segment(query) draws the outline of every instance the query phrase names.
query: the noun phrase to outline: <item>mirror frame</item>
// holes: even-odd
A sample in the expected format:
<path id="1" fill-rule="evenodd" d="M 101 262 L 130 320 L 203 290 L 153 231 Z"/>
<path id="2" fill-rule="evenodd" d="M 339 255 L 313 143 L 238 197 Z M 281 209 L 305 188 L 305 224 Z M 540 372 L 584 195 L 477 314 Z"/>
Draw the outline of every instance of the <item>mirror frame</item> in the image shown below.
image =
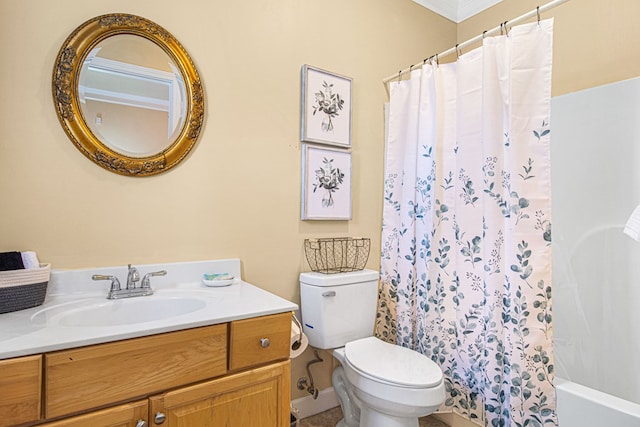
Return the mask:
<path id="1" fill-rule="evenodd" d="M 146 176 L 158 174 L 169 170 L 183 160 L 196 143 L 203 124 L 205 106 L 202 86 L 198 73 L 192 60 L 181 44 L 167 30 L 147 19 L 135 15 L 118 13 L 102 15 L 88 20 L 71 33 L 62 46 L 57 56 L 53 72 L 53 97 L 58 118 L 67 135 L 78 149 L 90 160 L 109 171 L 128 176 Z M 144 157 L 131 157 L 113 150 L 97 137 L 90 129 L 80 107 L 78 91 L 78 81 L 83 62 L 95 46 L 106 38 L 122 34 L 128 34 L 143 37 L 159 46 L 173 61 L 181 73 L 184 81 L 187 101 L 186 116 L 180 133 L 170 145 L 158 153 Z"/>

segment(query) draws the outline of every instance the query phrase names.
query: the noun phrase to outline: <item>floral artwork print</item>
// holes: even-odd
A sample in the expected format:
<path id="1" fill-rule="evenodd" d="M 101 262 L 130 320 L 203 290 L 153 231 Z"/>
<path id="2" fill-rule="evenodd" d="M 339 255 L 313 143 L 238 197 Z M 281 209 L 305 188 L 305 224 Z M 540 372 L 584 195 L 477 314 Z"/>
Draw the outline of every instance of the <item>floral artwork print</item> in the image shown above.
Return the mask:
<path id="1" fill-rule="evenodd" d="M 411 72 L 411 78 L 390 85 L 389 129 L 386 150 L 381 249 L 381 282 L 375 335 L 387 340 L 429 356 L 443 371 L 446 395 L 442 409 L 455 412 L 482 425 L 494 427 L 549 427 L 557 425 L 555 407 L 551 265 L 550 142 L 552 131 L 549 120 L 552 24 L 548 21 L 514 27 L 507 36 L 485 38 L 482 50 L 460 57 L 456 64 L 427 65 Z M 518 76 L 513 79 L 499 80 L 497 76 Z"/>
<path id="2" fill-rule="evenodd" d="M 333 166 L 334 159 L 330 159 L 324 156 L 323 165 L 319 169 L 315 170 L 315 177 L 317 182 L 314 182 L 313 187 L 313 193 L 320 189 L 324 190 L 322 197 L 322 207 L 330 207 L 334 205 L 334 202 L 332 194 L 339 190 L 339 184 L 342 184 L 344 179 L 344 173 L 338 168 Z"/>
<path id="3" fill-rule="evenodd" d="M 306 220 L 316 219 L 321 220 L 346 220 L 351 219 L 351 153 L 344 150 L 317 146 L 303 143 L 303 156 L 302 161 L 303 173 L 302 188 L 301 219 Z"/>
<path id="4" fill-rule="evenodd" d="M 345 147 L 351 147 L 351 112 L 352 78 L 346 77 L 306 65 L 302 66 L 302 82 L 301 141 Z"/>
<path id="5" fill-rule="evenodd" d="M 342 110 L 344 105 L 344 99 L 341 98 L 339 93 L 333 93 L 333 85 L 323 80 L 322 89 L 315 93 L 315 104 L 313 107 L 313 116 L 318 112 L 324 114 L 324 118 L 321 124 L 322 131 L 327 132 L 332 132 L 334 128 L 332 121 L 333 118 L 339 115 L 339 110 Z"/>

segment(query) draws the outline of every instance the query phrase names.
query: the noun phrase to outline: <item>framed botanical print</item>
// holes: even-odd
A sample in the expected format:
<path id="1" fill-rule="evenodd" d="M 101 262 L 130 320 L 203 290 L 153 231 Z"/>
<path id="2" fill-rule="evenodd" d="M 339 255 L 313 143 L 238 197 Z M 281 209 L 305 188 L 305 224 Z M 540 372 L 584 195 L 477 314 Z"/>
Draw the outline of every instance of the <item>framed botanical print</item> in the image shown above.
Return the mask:
<path id="1" fill-rule="evenodd" d="M 312 142 L 350 148 L 351 144 L 351 111 L 352 79 L 307 65 L 303 65 L 302 69 L 301 120 L 301 140 L 305 142 Z"/>
<path id="2" fill-rule="evenodd" d="M 351 191 L 352 171 L 352 160 L 350 151 L 303 144 L 302 149 L 302 191 L 301 220 L 350 220 L 352 215 Z"/>

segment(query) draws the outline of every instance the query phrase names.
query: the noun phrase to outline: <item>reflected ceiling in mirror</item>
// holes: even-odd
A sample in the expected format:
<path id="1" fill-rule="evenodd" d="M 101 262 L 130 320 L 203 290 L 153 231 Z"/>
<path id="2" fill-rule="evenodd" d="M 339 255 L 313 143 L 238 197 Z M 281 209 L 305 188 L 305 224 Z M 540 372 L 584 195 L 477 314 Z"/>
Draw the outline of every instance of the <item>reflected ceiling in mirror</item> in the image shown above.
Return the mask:
<path id="1" fill-rule="evenodd" d="M 83 154 L 104 168 L 123 175 L 144 176 L 164 172 L 179 163 L 193 147 L 200 132 L 204 113 L 204 103 L 201 85 L 196 69 L 185 50 L 170 33 L 152 22 L 133 15 L 112 14 L 98 17 L 84 23 L 71 34 L 61 49 L 54 68 L 53 89 L 58 117 L 68 136 Z"/>
<path id="2" fill-rule="evenodd" d="M 129 35 L 117 35 L 102 41 L 93 48 L 83 63 L 79 76 L 78 87 L 79 104 L 84 118 L 93 134 L 111 149 L 124 155 L 135 157 L 146 157 L 162 151 L 172 144 L 184 124 L 187 103 L 184 82 L 176 65 L 162 49 L 145 38 Z"/>

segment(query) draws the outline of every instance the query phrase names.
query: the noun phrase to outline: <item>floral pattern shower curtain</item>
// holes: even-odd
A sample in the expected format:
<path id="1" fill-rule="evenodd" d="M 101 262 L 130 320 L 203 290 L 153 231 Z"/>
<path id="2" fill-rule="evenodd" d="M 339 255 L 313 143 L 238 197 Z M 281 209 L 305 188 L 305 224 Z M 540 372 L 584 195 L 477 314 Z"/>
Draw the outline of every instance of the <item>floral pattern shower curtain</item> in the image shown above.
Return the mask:
<path id="1" fill-rule="evenodd" d="M 514 27 L 508 35 L 485 38 L 482 47 L 460 56 L 455 64 L 428 64 L 412 72 L 408 80 L 391 83 L 386 155 L 381 274 L 382 284 L 377 326 L 378 336 L 416 350 L 432 358 L 444 372 L 447 394 L 443 409 L 455 411 L 490 426 L 541 426 L 556 425 L 553 379 L 551 295 L 550 150 L 550 98 L 552 43 L 552 20 Z"/>

